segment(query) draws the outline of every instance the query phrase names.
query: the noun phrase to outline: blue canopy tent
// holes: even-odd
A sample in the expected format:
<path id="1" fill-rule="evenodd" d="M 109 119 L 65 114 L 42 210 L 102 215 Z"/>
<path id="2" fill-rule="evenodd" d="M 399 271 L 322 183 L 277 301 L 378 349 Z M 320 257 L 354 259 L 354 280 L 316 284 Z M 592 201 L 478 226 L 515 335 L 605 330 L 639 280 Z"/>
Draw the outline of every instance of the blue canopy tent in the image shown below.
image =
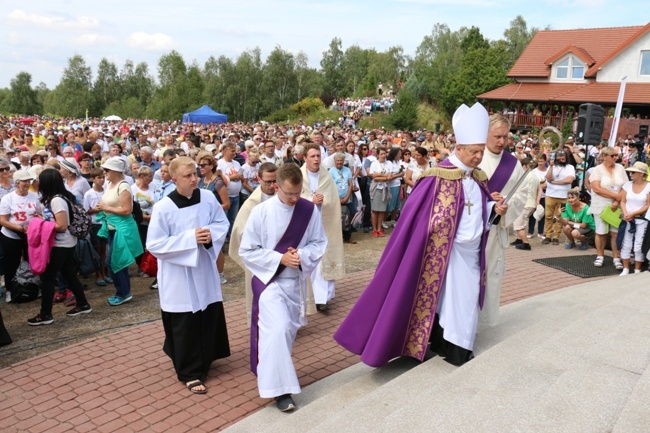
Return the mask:
<path id="1" fill-rule="evenodd" d="M 215 123 L 223 123 L 227 122 L 227 115 L 219 113 L 210 108 L 208 105 L 204 105 L 195 111 L 183 114 L 182 119 L 183 123 L 189 122 L 206 124 Z"/>

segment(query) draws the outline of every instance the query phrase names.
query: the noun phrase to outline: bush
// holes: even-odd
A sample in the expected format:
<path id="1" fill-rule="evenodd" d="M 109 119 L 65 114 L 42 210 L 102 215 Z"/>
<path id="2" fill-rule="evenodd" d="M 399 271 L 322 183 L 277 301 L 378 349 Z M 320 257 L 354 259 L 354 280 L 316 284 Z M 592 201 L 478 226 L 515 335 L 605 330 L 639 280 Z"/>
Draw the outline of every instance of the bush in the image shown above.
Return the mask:
<path id="1" fill-rule="evenodd" d="M 290 109 L 299 116 L 306 116 L 314 112 L 321 110 L 325 108 L 323 101 L 319 98 L 312 98 L 308 97 L 290 106 Z"/>
<path id="2" fill-rule="evenodd" d="M 280 109 L 273 112 L 264 118 L 264 120 L 270 123 L 283 123 L 287 121 L 287 120 L 291 120 L 297 117 L 296 113 L 290 108 L 283 108 L 285 109 Z"/>

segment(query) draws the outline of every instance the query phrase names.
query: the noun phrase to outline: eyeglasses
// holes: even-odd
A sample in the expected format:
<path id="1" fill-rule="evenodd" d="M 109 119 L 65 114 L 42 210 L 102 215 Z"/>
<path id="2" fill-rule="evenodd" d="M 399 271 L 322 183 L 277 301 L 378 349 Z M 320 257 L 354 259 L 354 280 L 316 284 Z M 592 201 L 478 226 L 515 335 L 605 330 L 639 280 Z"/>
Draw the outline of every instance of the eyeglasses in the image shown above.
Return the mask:
<path id="1" fill-rule="evenodd" d="M 267 186 L 271 186 L 276 183 L 278 182 L 275 180 L 271 180 L 267 181 L 265 180 L 261 180 L 260 182 L 265 184 Z"/>
<path id="2" fill-rule="evenodd" d="M 8 167 L 2 167 L 4 168 L 0 168 L 0 172 L 3 172 L 10 171 L 10 168 Z"/>
<path id="3" fill-rule="evenodd" d="M 283 193 L 289 197 L 300 197 L 300 196 L 302 192 L 293 193 L 289 193 L 285 191 L 278 185 L 278 187 Z"/>

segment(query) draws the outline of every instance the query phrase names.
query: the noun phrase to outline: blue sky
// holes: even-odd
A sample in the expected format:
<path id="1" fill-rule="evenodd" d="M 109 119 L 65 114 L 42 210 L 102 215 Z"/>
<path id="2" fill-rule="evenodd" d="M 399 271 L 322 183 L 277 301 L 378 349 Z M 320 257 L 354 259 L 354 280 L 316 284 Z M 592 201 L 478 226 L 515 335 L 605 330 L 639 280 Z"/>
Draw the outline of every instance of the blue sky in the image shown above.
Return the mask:
<path id="1" fill-rule="evenodd" d="M 209 1 L 185 0 L 180 2 L 162 1 L 88 1 L 0 0 L 0 32 L 3 42 L 0 46 L 0 87 L 8 87 L 11 79 L 22 71 L 30 72 L 34 87 L 43 80 L 50 89 L 57 84 L 69 58 L 76 54 L 82 55 L 95 74 L 100 58 L 106 57 L 121 69 L 126 59 L 148 62 L 151 74 L 156 75 L 159 57 L 175 48 L 189 65 L 194 59 L 202 66 L 209 56 L 225 55 L 234 59 L 244 50 L 260 46 L 264 59 L 276 45 L 293 52 L 305 51 L 311 66 L 318 67 L 320 59 L 333 37 L 341 37 L 344 49 L 353 44 L 382 51 L 392 46 L 401 45 L 407 55 L 414 55 L 417 47 L 431 31 L 435 23 L 446 23 L 453 31 L 463 27 L 477 26 L 488 39 L 499 39 L 516 15 L 522 15 L 530 27 L 561 29 L 644 25 L 648 23 L 647 2 L 638 0 L 615 2 L 600 0 L 543 0 L 531 1 L 467 0 L 349 0 L 313 1 L 267 0 Z"/>

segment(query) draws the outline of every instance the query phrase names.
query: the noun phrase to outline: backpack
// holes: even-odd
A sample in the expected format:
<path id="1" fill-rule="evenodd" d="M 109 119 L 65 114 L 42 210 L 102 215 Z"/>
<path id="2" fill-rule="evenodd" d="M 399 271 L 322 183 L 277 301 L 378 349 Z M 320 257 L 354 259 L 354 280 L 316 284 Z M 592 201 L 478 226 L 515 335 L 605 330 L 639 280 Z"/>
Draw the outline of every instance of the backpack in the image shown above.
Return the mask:
<path id="1" fill-rule="evenodd" d="M 143 221 L 143 212 L 140 205 L 138 201 L 134 200 L 133 199 L 132 214 L 132 215 L 134 219 L 137 224 L 141 224 Z"/>
<path id="2" fill-rule="evenodd" d="M 76 202 L 72 203 L 65 196 L 57 196 L 64 199 L 68 205 L 69 213 L 71 217 L 68 225 L 68 229 L 71 234 L 79 239 L 85 238 L 89 235 L 92 222 L 91 216 L 89 215 L 81 205 Z"/>
<path id="3" fill-rule="evenodd" d="M 93 248 L 90 239 L 85 239 L 79 239 L 75 248 L 75 252 L 74 256 L 75 260 L 75 270 L 82 276 L 88 276 L 93 274 L 102 267 L 99 253 Z"/>
<path id="4" fill-rule="evenodd" d="M 32 273 L 31 269 L 27 261 L 22 261 L 18 268 L 15 276 L 10 283 L 11 298 L 13 303 L 23 303 L 32 301 L 38 298 L 40 287 L 40 279 Z"/>
<path id="5" fill-rule="evenodd" d="M 135 221 L 138 225 L 142 223 L 144 218 L 143 219 L 143 214 L 142 209 L 140 205 L 137 200 L 133 199 L 132 210 L 132 215 Z M 122 183 L 126 183 L 127 187 L 129 188 L 129 192 L 131 192 L 131 188 L 127 181 L 122 181 L 118 187 L 118 196 L 119 194 L 119 187 Z"/>

